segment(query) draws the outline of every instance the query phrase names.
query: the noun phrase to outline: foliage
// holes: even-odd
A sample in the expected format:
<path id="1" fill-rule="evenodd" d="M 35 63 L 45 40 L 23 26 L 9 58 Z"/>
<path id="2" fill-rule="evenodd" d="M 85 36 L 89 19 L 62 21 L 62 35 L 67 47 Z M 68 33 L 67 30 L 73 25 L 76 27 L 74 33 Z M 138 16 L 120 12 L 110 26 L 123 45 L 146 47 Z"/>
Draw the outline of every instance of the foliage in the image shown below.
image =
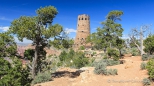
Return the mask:
<path id="1" fill-rule="evenodd" d="M 28 69 L 22 67 L 22 64 L 20 60 L 16 58 L 12 59 L 11 58 L 7 59 L 10 61 L 4 60 L 1 56 L 0 59 L 0 65 L 1 63 L 0 68 L 0 79 L 1 77 L 0 84 L 2 86 L 30 86 L 31 80 L 29 76 L 29 72 Z"/>
<path id="2" fill-rule="evenodd" d="M 120 23 L 119 25 L 117 22 L 117 20 L 121 20 L 121 18 L 120 17 L 124 14 L 122 13 L 124 12 L 115 10 L 110 12 L 109 12 L 107 16 L 105 21 L 101 23 L 103 26 L 103 28 L 97 28 L 97 32 L 93 33 L 88 37 L 87 42 L 89 42 L 93 44 L 95 47 L 96 45 L 96 49 L 104 49 L 104 52 L 106 52 L 106 50 L 109 46 L 111 49 L 111 46 L 114 46 L 116 42 L 116 40 L 122 36 L 123 29 Z M 120 49 L 121 45 L 117 44 Z M 118 42 L 116 43 L 121 43 L 119 42 Z"/>
<path id="3" fill-rule="evenodd" d="M 102 62 L 98 62 L 100 63 L 97 63 L 96 67 L 95 65 L 94 73 L 97 74 L 102 74 L 106 75 L 107 73 L 106 64 Z"/>
<path id="4" fill-rule="evenodd" d="M 125 41 L 123 39 L 119 38 L 117 39 L 115 44 L 117 49 L 119 50 L 120 56 L 122 56 L 121 50 L 124 46 L 125 48 Z"/>
<path id="5" fill-rule="evenodd" d="M 144 51 L 150 54 L 153 54 L 154 50 L 154 35 L 151 35 L 145 39 L 144 42 L 144 47 L 145 45 Z"/>
<path id="6" fill-rule="evenodd" d="M 150 59 L 147 63 L 146 69 L 148 70 L 148 76 L 149 74 L 150 79 L 154 79 L 154 59 Z"/>
<path id="7" fill-rule="evenodd" d="M 80 52 L 76 53 L 79 54 L 73 58 L 73 66 L 74 64 L 76 68 L 80 68 L 86 66 L 89 62 L 88 58 L 86 57 L 85 56 L 82 52 Z"/>
<path id="8" fill-rule="evenodd" d="M 97 62 L 95 62 L 91 65 L 93 66 L 96 66 L 98 64 L 96 63 L 101 63 L 101 62 L 106 64 L 106 66 L 111 66 L 121 64 L 119 63 L 121 62 L 110 59 L 103 59 Z"/>
<path id="9" fill-rule="evenodd" d="M 68 35 L 64 30 L 62 33 L 62 36 L 59 36 L 59 38 L 55 38 L 55 39 L 51 41 L 51 39 L 49 42 L 50 46 L 54 46 L 56 48 L 61 49 L 65 48 L 64 49 L 72 48 L 73 43 L 74 45 L 74 40 L 73 39 L 69 39 Z"/>
<path id="10" fill-rule="evenodd" d="M 9 33 L 7 32 L 3 32 L 5 33 L 0 33 L 0 57 L 7 57 L 16 55 L 16 51 L 17 47 L 15 41 L 14 43 L 14 39 L 13 36 L 9 35 Z"/>
<path id="11" fill-rule="evenodd" d="M 120 50 L 121 52 L 122 57 L 124 54 L 128 54 L 128 49 L 124 48 L 123 48 Z"/>
<path id="12" fill-rule="evenodd" d="M 136 48 L 138 47 L 134 44 L 134 40 L 136 44 L 139 45 L 140 45 L 140 41 L 138 40 L 134 37 L 133 39 L 127 39 L 128 44 L 130 48 Z"/>
<path id="13" fill-rule="evenodd" d="M 106 63 L 102 62 L 104 61 L 99 61 L 95 66 L 94 73 L 96 74 L 109 75 L 117 75 L 118 73 L 117 74 L 117 69 L 107 69 L 106 66 L 107 66 Z"/>
<path id="14" fill-rule="evenodd" d="M 141 54 L 140 53 L 137 48 L 131 48 L 131 52 L 132 56 L 136 56 Z"/>
<path id="15" fill-rule="evenodd" d="M 119 63 L 121 62 L 110 59 L 104 59 L 101 61 L 107 64 L 107 66 L 111 66 L 121 64 Z"/>
<path id="16" fill-rule="evenodd" d="M 32 63 L 32 58 L 34 58 L 34 53 L 35 53 L 34 49 L 28 49 L 26 50 L 25 50 L 24 54 L 24 58 L 31 61 Z"/>
<path id="17" fill-rule="evenodd" d="M 142 56 L 142 60 L 145 61 L 149 59 L 149 55 L 147 54 L 143 54 Z"/>
<path id="18" fill-rule="evenodd" d="M 48 72 L 41 72 L 43 73 L 38 73 L 36 77 L 35 78 L 32 83 L 34 84 L 41 83 L 49 81 L 53 80 L 52 79 L 51 74 Z"/>
<path id="19" fill-rule="evenodd" d="M 141 70 L 147 69 L 146 68 L 146 63 L 144 62 L 142 62 L 140 66 Z"/>
<path id="20" fill-rule="evenodd" d="M 43 50 L 43 49 L 48 46 L 48 42 L 50 38 L 58 38 L 60 34 L 62 31 L 62 26 L 61 26 L 58 24 L 52 25 L 53 19 L 57 14 L 58 13 L 56 8 L 52 6 L 47 6 L 43 8 L 41 6 L 37 11 L 36 9 L 37 16 L 30 17 L 26 16 L 22 16 L 19 18 L 12 21 L 11 24 L 9 31 L 10 32 L 17 35 L 18 38 L 21 42 L 25 38 L 32 41 L 34 43 L 32 43 L 35 47 L 34 51 L 35 51 L 34 57 L 32 65 L 32 77 L 34 78 L 38 71 L 37 71 L 39 67 L 38 67 L 41 61 L 42 58 L 43 60 L 45 56 Z"/>
<path id="21" fill-rule="evenodd" d="M 80 49 L 81 50 L 85 50 L 85 47 L 84 46 L 80 46 L 79 50 Z"/>
<path id="22" fill-rule="evenodd" d="M 60 62 L 57 64 L 60 66 L 72 67 L 76 68 L 80 68 L 85 66 L 89 64 L 90 61 L 89 60 L 86 56 L 85 58 L 85 54 L 82 52 L 75 52 L 72 48 L 68 53 L 65 51 L 61 52 L 61 54 L 59 56 Z"/>
<path id="23" fill-rule="evenodd" d="M 110 58 L 113 57 L 113 59 L 117 61 L 118 59 L 119 61 L 119 53 L 116 49 L 110 48 L 108 48 L 107 53 Z"/>
<path id="24" fill-rule="evenodd" d="M 152 83 L 151 82 L 148 78 L 144 78 L 142 82 L 144 86 L 148 86 Z"/>
<path id="25" fill-rule="evenodd" d="M 107 69 L 107 75 L 118 75 L 118 74 L 117 71 L 118 73 L 117 69 Z"/>

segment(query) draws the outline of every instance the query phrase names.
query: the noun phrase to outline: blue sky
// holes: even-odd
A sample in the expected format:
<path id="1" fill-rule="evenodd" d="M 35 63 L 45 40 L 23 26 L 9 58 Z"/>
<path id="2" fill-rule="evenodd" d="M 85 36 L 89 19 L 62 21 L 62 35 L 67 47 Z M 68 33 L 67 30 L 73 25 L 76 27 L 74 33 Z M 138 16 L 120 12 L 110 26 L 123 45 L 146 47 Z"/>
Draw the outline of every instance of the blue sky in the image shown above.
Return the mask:
<path id="1" fill-rule="evenodd" d="M 21 16 L 35 16 L 36 14 L 35 12 L 41 5 L 42 7 L 51 5 L 57 8 L 58 12 L 59 12 L 55 19 L 53 23 L 55 24 L 57 23 L 63 26 L 63 29 L 66 29 L 70 31 L 69 37 L 74 38 L 76 34 L 75 32 L 77 27 L 77 16 L 81 14 L 88 14 L 90 17 L 90 22 L 91 32 L 95 32 L 97 28 L 97 27 L 101 27 L 100 21 L 101 22 L 105 20 L 105 17 L 110 11 L 115 10 L 120 10 L 124 12 L 124 15 L 120 18 L 122 18 L 122 21 L 118 22 L 123 25 L 122 26 L 124 29 L 124 33 L 123 31 L 124 36 L 127 36 L 130 32 L 131 29 L 136 27 L 139 28 L 140 28 L 141 25 L 148 24 L 152 24 L 151 28 L 150 26 L 152 32 L 154 32 L 154 0 L 1 0 L 0 7 L 0 32 L 3 32 L 7 30 L 13 20 L 20 17 Z M 26 40 L 24 42 L 26 43 L 31 42 Z M 17 42 L 20 42 L 16 39 L 18 38 L 15 38 Z"/>

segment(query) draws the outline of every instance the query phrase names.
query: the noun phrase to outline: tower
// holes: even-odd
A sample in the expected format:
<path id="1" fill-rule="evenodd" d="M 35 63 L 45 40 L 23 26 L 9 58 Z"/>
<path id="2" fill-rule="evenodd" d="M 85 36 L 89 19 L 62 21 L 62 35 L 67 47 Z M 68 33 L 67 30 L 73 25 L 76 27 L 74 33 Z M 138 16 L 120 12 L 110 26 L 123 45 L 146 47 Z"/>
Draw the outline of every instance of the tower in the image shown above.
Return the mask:
<path id="1" fill-rule="evenodd" d="M 81 46 L 86 46 L 86 42 L 85 44 L 86 40 L 86 39 L 90 34 L 90 17 L 88 15 L 84 14 L 83 15 L 79 15 L 77 21 L 78 21 L 77 24 L 77 32 L 76 37 L 74 42 L 74 46 L 75 48 L 79 48 Z"/>

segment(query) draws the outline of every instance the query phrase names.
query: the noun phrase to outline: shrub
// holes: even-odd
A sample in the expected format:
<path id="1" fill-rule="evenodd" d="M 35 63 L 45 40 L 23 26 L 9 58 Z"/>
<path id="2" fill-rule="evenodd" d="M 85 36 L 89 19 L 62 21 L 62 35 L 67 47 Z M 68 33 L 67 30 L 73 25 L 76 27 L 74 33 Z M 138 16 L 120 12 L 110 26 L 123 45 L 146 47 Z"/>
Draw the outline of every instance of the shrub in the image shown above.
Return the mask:
<path id="1" fill-rule="evenodd" d="M 93 62 L 92 65 L 92 66 L 96 66 L 98 63 L 102 63 L 101 62 L 106 64 L 106 66 L 111 66 L 120 64 L 120 61 L 115 61 L 111 59 L 103 59 L 97 62 Z"/>
<path id="2" fill-rule="evenodd" d="M 57 65 L 58 66 L 71 67 L 76 68 L 80 68 L 85 66 L 89 64 L 90 62 L 88 58 L 84 56 L 86 55 L 82 52 L 74 52 L 74 50 L 70 50 L 67 54 L 64 50 L 60 55 L 59 58 L 60 60 Z"/>
<path id="3" fill-rule="evenodd" d="M 131 48 L 131 52 L 132 56 L 136 56 L 140 54 L 137 48 Z"/>
<path id="4" fill-rule="evenodd" d="M 104 61 L 100 61 L 96 64 L 95 65 L 94 73 L 96 74 L 109 75 L 117 75 L 118 73 L 117 74 L 117 69 L 106 69 L 106 65 L 107 67 L 106 63 L 102 62 Z"/>
<path id="5" fill-rule="evenodd" d="M 85 47 L 84 46 L 80 46 L 80 50 L 85 50 Z"/>
<path id="6" fill-rule="evenodd" d="M 149 59 L 154 59 L 154 55 L 149 55 Z"/>
<path id="7" fill-rule="evenodd" d="M 150 80 L 148 78 L 144 78 L 142 82 L 144 86 L 147 86 L 151 84 Z"/>
<path id="8" fill-rule="evenodd" d="M 34 53 L 35 53 L 34 49 L 27 49 L 26 51 L 25 49 L 24 55 L 25 59 L 32 61 L 33 56 L 34 58 Z"/>
<path id="9" fill-rule="evenodd" d="M 46 71 L 47 72 L 42 73 L 38 73 L 34 80 L 33 79 L 33 84 L 41 83 L 44 82 L 51 81 L 52 80 L 51 75 L 50 73 Z"/>
<path id="10" fill-rule="evenodd" d="M 89 65 L 89 59 L 86 57 L 85 57 L 84 53 L 80 52 L 78 52 L 77 51 L 76 56 L 74 56 L 72 60 L 73 62 L 73 64 L 75 68 L 80 68 L 86 66 L 88 63 Z"/>
<path id="11" fill-rule="evenodd" d="M 122 55 L 127 54 L 127 50 L 123 48 L 120 50 Z"/>
<path id="12" fill-rule="evenodd" d="M 154 35 L 151 35 L 145 39 L 143 43 L 145 47 L 144 50 L 146 53 L 150 53 L 152 55 L 154 51 Z"/>
<path id="13" fill-rule="evenodd" d="M 107 75 L 118 75 L 117 70 L 118 69 L 107 69 Z"/>
<path id="14" fill-rule="evenodd" d="M 106 63 L 107 66 L 111 66 L 120 64 L 120 61 L 116 61 L 111 59 L 103 59 L 102 62 Z"/>
<path id="15" fill-rule="evenodd" d="M 95 66 L 94 73 L 97 74 L 102 74 L 106 75 L 107 73 L 106 64 L 102 62 L 98 62 Z"/>
<path id="16" fill-rule="evenodd" d="M 145 61 L 149 59 L 149 55 L 145 54 L 142 55 L 142 60 Z"/>
<path id="17" fill-rule="evenodd" d="M 154 79 L 154 59 L 150 59 L 147 63 L 146 69 L 148 70 L 148 76 L 149 74 L 150 79 Z"/>
<path id="18" fill-rule="evenodd" d="M 146 68 L 146 63 L 144 62 L 142 62 L 140 66 L 141 70 L 147 69 Z"/>
<path id="19" fill-rule="evenodd" d="M 113 57 L 114 60 L 119 60 L 119 54 L 118 50 L 109 48 L 108 50 L 107 48 L 107 53 L 109 57 Z"/>

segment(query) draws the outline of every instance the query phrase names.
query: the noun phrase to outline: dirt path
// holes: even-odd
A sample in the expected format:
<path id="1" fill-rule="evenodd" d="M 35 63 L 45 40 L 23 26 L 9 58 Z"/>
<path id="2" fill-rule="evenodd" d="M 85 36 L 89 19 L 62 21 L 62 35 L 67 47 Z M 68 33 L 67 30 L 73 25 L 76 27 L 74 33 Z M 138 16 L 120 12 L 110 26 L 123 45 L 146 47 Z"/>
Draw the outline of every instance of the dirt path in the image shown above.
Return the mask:
<path id="1" fill-rule="evenodd" d="M 73 78 L 67 77 L 55 78 L 54 81 L 52 81 L 35 85 L 36 86 L 143 86 L 142 82 L 143 78 L 147 78 L 148 77 L 147 72 L 146 70 L 140 70 L 140 65 L 142 61 L 141 62 L 141 57 L 137 56 L 133 57 L 125 57 L 124 60 L 127 61 L 123 64 L 118 65 L 114 66 L 106 67 L 109 68 L 114 68 L 118 70 L 118 75 L 112 76 L 97 75 L 93 73 L 94 68 L 92 67 L 87 67 L 83 68 L 87 71 L 80 73 L 81 74 L 77 77 Z M 67 71 L 73 72 L 76 71 L 68 68 L 63 68 L 65 69 L 60 69 L 60 71 L 68 70 Z M 154 86 L 154 84 L 150 85 L 153 86 Z"/>

